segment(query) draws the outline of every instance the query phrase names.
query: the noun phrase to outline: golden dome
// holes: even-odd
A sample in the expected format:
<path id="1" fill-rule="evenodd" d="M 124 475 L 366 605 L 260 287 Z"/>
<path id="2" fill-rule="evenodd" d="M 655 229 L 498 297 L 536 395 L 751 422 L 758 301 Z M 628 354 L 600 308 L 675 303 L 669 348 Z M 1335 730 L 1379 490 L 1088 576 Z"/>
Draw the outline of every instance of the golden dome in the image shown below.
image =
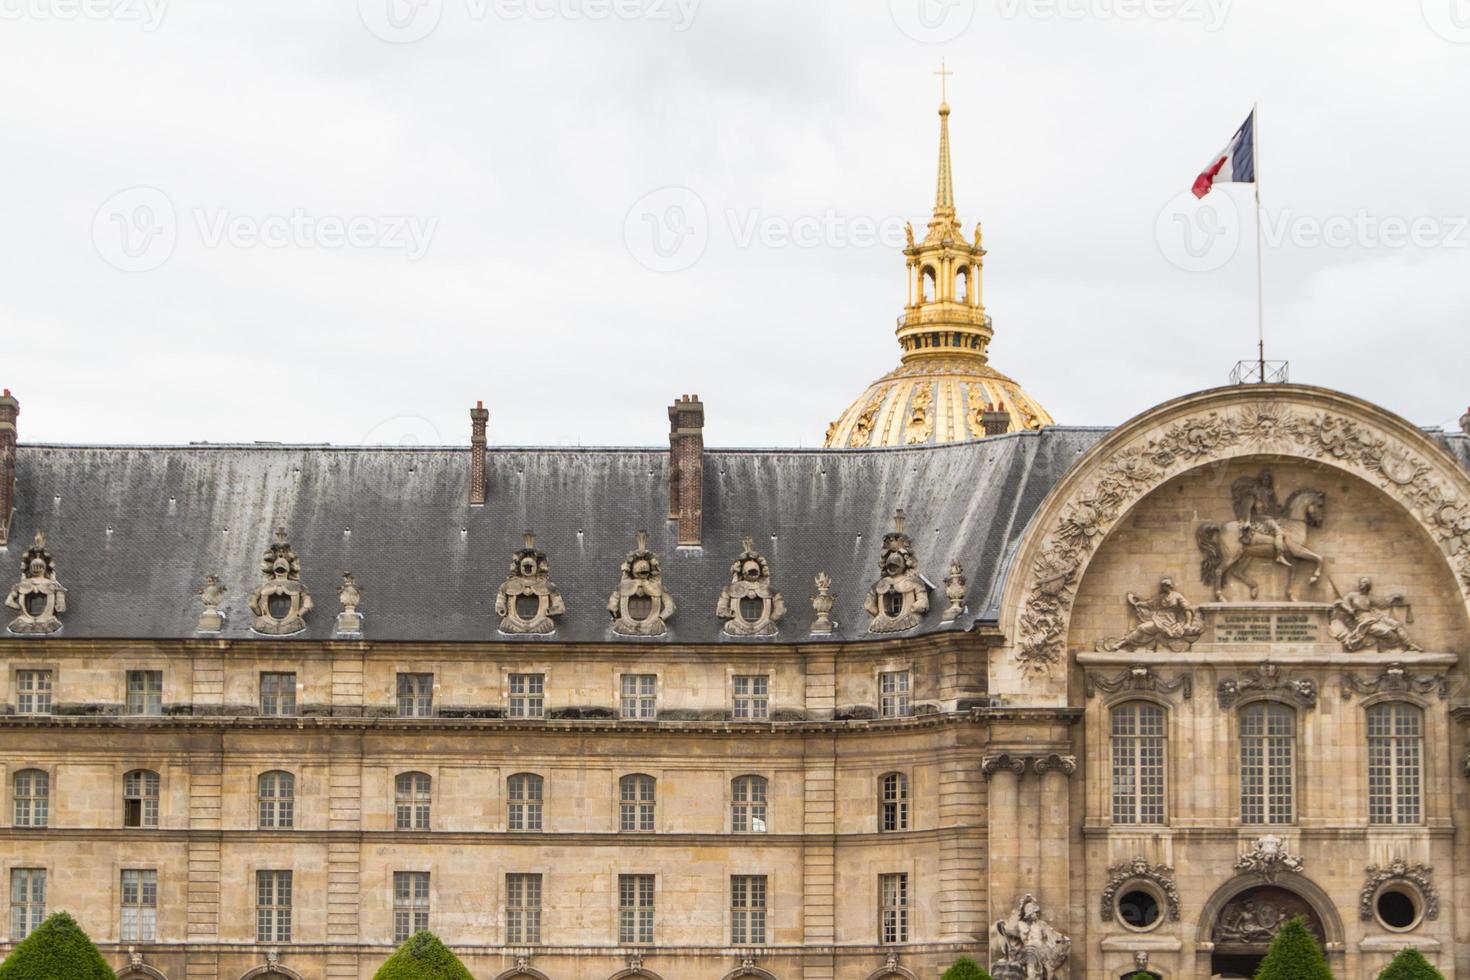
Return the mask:
<path id="1" fill-rule="evenodd" d="M 1054 423 L 1048 412 L 1017 383 L 989 366 L 987 352 L 993 333 L 991 320 L 984 310 L 982 288 L 984 249 L 978 222 L 972 240 L 967 240 L 956 217 L 950 161 L 947 102 L 940 105 L 940 154 L 935 206 L 924 240 L 916 243 L 912 227 L 907 228 L 907 302 L 895 332 L 903 352 L 900 366 L 873 384 L 827 428 L 825 448 L 858 448 L 923 445 L 965 441 L 1008 432 L 1035 429 Z"/>

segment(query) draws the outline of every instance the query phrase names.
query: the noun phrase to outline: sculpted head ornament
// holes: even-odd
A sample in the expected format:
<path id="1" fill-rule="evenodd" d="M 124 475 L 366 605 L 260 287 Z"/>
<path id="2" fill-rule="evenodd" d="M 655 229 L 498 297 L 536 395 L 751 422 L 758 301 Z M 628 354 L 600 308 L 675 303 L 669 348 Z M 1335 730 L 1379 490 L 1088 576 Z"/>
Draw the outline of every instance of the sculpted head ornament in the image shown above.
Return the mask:
<path id="1" fill-rule="evenodd" d="M 565 604 L 556 586 L 549 580 L 549 564 L 546 554 L 535 547 L 535 536 L 530 530 L 523 534 L 523 547 L 514 553 L 509 573 L 497 592 L 496 611 L 501 617 L 500 630 L 505 633 L 528 634 L 549 634 L 555 631 L 554 618 L 565 613 Z"/>
<path id="2" fill-rule="evenodd" d="M 22 577 L 10 590 L 4 604 L 18 613 L 9 625 L 10 632 L 21 634 L 45 634 L 59 631 L 62 626 L 59 616 L 66 611 L 66 590 L 57 582 L 55 561 L 45 549 L 46 538 L 43 531 L 37 531 L 31 548 L 27 550 L 21 561 Z"/>
<path id="3" fill-rule="evenodd" d="M 662 636 L 667 630 L 666 621 L 674 616 L 675 606 L 673 598 L 663 587 L 659 557 L 647 548 L 647 531 L 637 531 L 635 549 L 627 554 L 621 566 L 622 578 L 618 589 L 611 594 L 607 607 L 612 619 L 613 632 L 620 635 L 639 636 Z"/>
<path id="4" fill-rule="evenodd" d="M 725 621 L 724 632 L 732 636 L 774 636 L 778 630 L 777 624 L 786 612 L 784 600 L 772 587 L 770 569 L 766 558 L 754 550 L 753 539 L 747 536 L 743 540 L 743 550 L 730 569 L 730 584 L 722 591 L 717 607 L 717 616 Z"/>
<path id="5" fill-rule="evenodd" d="M 314 602 L 301 580 L 301 563 L 291 546 L 284 528 L 277 528 L 275 540 L 262 555 L 261 564 L 262 581 L 252 593 L 249 604 L 255 617 L 252 627 L 255 632 L 270 635 L 287 635 L 301 632 L 306 628 L 305 617 L 314 607 Z"/>

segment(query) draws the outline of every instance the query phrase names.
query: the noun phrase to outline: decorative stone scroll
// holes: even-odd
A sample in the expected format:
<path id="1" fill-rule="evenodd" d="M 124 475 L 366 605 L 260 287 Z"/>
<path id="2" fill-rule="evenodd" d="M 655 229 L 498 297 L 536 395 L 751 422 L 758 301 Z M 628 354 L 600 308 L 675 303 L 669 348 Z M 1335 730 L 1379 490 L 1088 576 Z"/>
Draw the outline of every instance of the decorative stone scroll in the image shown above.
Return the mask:
<path id="1" fill-rule="evenodd" d="M 1071 941 L 1043 919 L 1041 906 L 1032 895 L 1026 894 L 1008 917 L 996 922 L 993 929 L 991 974 L 997 980 L 1060 980 L 1066 976 L 1065 969 L 1071 950 Z"/>
<path id="2" fill-rule="evenodd" d="M 1140 499 L 1170 479 L 1208 462 L 1254 455 L 1286 455 L 1314 459 L 1362 478 L 1401 504 L 1439 544 L 1466 591 L 1470 593 L 1470 504 L 1465 500 L 1466 475 L 1453 461 L 1432 450 L 1424 434 L 1390 417 L 1363 419 L 1371 410 L 1347 397 L 1310 388 L 1273 387 L 1274 400 L 1261 400 L 1259 393 L 1242 389 L 1191 397 L 1187 410 L 1174 405 L 1099 445 L 1092 464 L 1058 488 L 1058 500 L 1037 516 L 1042 534 L 1023 556 L 1014 632 L 1018 665 L 1028 673 L 1047 673 L 1063 659 L 1070 617 L 1082 571 L 1115 523 Z M 1165 412 L 1175 412 L 1173 419 L 1154 420 Z"/>
<path id="3" fill-rule="evenodd" d="M 635 549 L 627 554 L 621 566 L 622 577 L 618 589 L 611 594 L 607 606 L 612 619 L 613 632 L 620 635 L 637 636 L 662 636 L 667 630 L 666 622 L 676 613 L 674 599 L 664 588 L 661 577 L 661 568 L 658 556 L 647 548 L 647 531 L 637 531 Z"/>
<path id="4" fill-rule="evenodd" d="M 46 538 L 44 531 L 36 531 L 32 545 L 21 558 L 22 578 L 10 589 L 4 604 L 18 613 L 9 625 L 10 632 L 18 634 L 48 634 L 62 629 L 60 615 L 65 612 L 67 591 L 57 580 L 55 559 L 45 549 Z"/>
<path id="5" fill-rule="evenodd" d="M 744 537 L 742 552 L 730 568 L 730 583 L 723 589 L 716 610 L 717 617 L 725 621 L 724 631 L 727 635 L 743 637 L 775 635 L 778 631 L 778 624 L 785 614 L 786 607 L 782 596 L 772 588 L 770 567 L 766 558 L 754 550 L 752 537 Z"/>
<path id="6" fill-rule="evenodd" d="M 1077 770 L 1077 759 L 1073 756 L 1066 756 L 1054 753 L 1032 759 L 1032 770 L 1039 776 L 1049 772 L 1057 772 L 1068 777 L 1072 776 Z"/>
<path id="7" fill-rule="evenodd" d="M 825 572 L 819 572 L 815 577 L 816 594 L 811 598 L 814 614 L 814 619 L 811 630 L 812 635 L 827 635 L 832 633 L 834 626 L 831 614 L 836 602 L 836 596 L 831 590 L 832 578 Z"/>
<path id="8" fill-rule="evenodd" d="M 1342 676 L 1342 700 L 1350 700 L 1354 693 L 1364 697 L 1384 693 L 1407 693 L 1426 695 L 1436 691 L 1440 700 L 1447 700 L 1449 693 L 1449 680 L 1446 674 L 1421 675 L 1412 673 L 1399 663 L 1392 663 L 1386 667 L 1371 681 L 1365 680 L 1352 673 L 1345 672 Z"/>
<path id="9" fill-rule="evenodd" d="M 1289 854 L 1281 838 L 1273 835 L 1264 835 L 1257 840 L 1251 850 L 1242 855 L 1235 866 L 1237 873 L 1260 875 L 1267 883 L 1274 883 L 1282 873 L 1302 873 L 1304 866 L 1303 859 Z"/>
<path id="10" fill-rule="evenodd" d="M 1246 669 L 1239 678 L 1224 678 L 1217 684 L 1217 702 L 1222 710 L 1230 710 L 1242 695 L 1260 692 L 1277 693 L 1288 697 L 1307 709 L 1315 708 L 1318 701 L 1318 689 L 1315 681 L 1307 678 L 1291 679 L 1277 664 L 1265 663 L 1259 667 Z"/>
<path id="11" fill-rule="evenodd" d="M 340 638 L 360 638 L 363 633 L 363 617 L 358 608 L 363 596 L 360 589 L 356 584 L 354 576 L 349 572 L 345 572 L 338 594 L 339 601 L 342 607 L 336 619 L 335 635 Z"/>
<path id="12" fill-rule="evenodd" d="M 1172 579 L 1165 577 L 1160 582 L 1157 594 L 1149 599 L 1129 592 L 1126 598 L 1136 622 L 1132 630 L 1124 636 L 1102 640 L 1097 643 L 1097 650 L 1107 652 L 1146 650 L 1155 651 L 1162 645 L 1177 653 L 1187 651 L 1204 632 L 1204 626 L 1195 607 L 1175 588 Z"/>
<path id="13" fill-rule="evenodd" d="M 218 575 L 206 575 L 205 584 L 195 591 L 203 606 L 198 619 L 196 629 L 202 633 L 218 633 L 222 631 L 226 616 L 219 608 L 227 594 Z"/>
<path id="14" fill-rule="evenodd" d="M 270 635 L 289 635 L 303 631 L 307 627 L 304 618 L 314 607 L 314 602 L 301 580 L 301 562 L 291 547 L 285 529 L 279 527 L 275 533 L 275 541 L 265 551 L 261 560 L 262 581 L 253 592 L 248 604 L 255 617 L 252 628 L 258 633 Z"/>
<path id="15" fill-rule="evenodd" d="M 1128 667 L 1110 678 L 1089 670 L 1084 677 L 1084 695 L 1089 699 L 1101 691 L 1110 695 L 1125 691 L 1140 691 L 1167 694 L 1180 691 L 1185 701 L 1192 700 L 1193 688 L 1192 672 L 1183 672 L 1176 676 L 1173 681 L 1166 681 L 1148 666 L 1136 664 Z"/>
<path id="16" fill-rule="evenodd" d="M 864 607 L 871 617 L 869 631 L 875 633 L 901 632 L 918 626 L 929 609 L 929 585 L 919 573 L 912 541 L 905 531 L 906 521 L 904 510 L 896 511 L 893 531 L 884 535 L 879 565 L 883 576 L 870 588 Z"/>
<path id="17" fill-rule="evenodd" d="M 1367 921 L 1374 919 L 1374 899 L 1382 888 L 1389 883 L 1399 881 L 1412 885 L 1423 898 L 1425 919 L 1436 920 L 1439 914 L 1439 897 L 1431 879 L 1433 867 L 1423 864 L 1409 865 L 1402 859 L 1395 858 L 1388 866 L 1369 865 L 1366 870 L 1367 878 L 1360 893 L 1359 908 L 1360 919 Z"/>
<path id="18" fill-rule="evenodd" d="M 1163 893 L 1167 907 L 1168 917 L 1172 922 L 1180 919 L 1180 899 L 1172 867 L 1164 864 L 1151 865 L 1141 856 L 1129 862 L 1108 868 L 1109 881 L 1101 896 L 1101 913 L 1103 921 L 1113 921 L 1115 916 L 1115 898 L 1125 885 L 1133 882 L 1144 881 L 1152 883 Z"/>
<path id="19" fill-rule="evenodd" d="M 1026 767 L 1026 758 L 1007 754 L 983 757 L 980 769 L 983 778 L 988 782 L 998 772 L 1009 772 L 1018 778 L 1024 774 Z"/>
<path id="20" fill-rule="evenodd" d="M 565 603 L 556 586 L 549 578 L 549 564 L 546 554 L 535 547 L 535 536 L 530 530 L 523 533 L 523 547 L 514 553 L 509 573 L 496 592 L 496 613 L 501 616 L 500 631 L 513 634 L 549 634 L 555 631 L 554 618 L 565 614 Z"/>
<path id="21" fill-rule="evenodd" d="M 1340 641 L 1345 651 L 1355 652 L 1371 647 L 1380 652 L 1422 652 L 1422 648 L 1409 639 L 1404 621 L 1386 611 L 1403 607 L 1405 620 L 1411 616 L 1411 610 L 1403 595 L 1398 593 L 1383 597 L 1372 595 L 1372 579 L 1366 576 L 1359 579 L 1357 589 L 1344 595 L 1332 606 L 1329 629 L 1334 638 Z"/>

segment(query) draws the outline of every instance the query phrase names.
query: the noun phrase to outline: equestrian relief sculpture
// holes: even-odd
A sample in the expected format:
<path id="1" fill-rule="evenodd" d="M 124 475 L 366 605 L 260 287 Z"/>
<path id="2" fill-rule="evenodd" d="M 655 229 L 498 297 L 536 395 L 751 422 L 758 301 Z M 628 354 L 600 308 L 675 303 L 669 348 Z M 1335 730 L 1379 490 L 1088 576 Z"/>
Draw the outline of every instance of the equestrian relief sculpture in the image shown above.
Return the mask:
<path id="1" fill-rule="evenodd" d="M 1306 547 L 1308 529 L 1321 527 L 1325 518 L 1326 494 L 1314 489 L 1299 489 L 1289 494 L 1284 503 L 1277 501 L 1273 473 L 1267 468 L 1254 477 L 1242 477 L 1234 481 L 1231 490 L 1236 520 L 1221 524 L 1206 522 L 1196 532 L 1197 543 L 1204 556 L 1201 565 L 1202 582 L 1213 590 L 1216 601 L 1227 602 L 1225 586 L 1232 577 L 1247 585 L 1252 600 L 1259 598 L 1259 584 L 1245 575 L 1245 569 L 1253 559 L 1269 560 L 1289 569 L 1285 591 L 1287 601 L 1297 601 L 1295 586 L 1298 562 L 1312 562 L 1314 566 L 1308 584 L 1315 584 L 1322 575 L 1324 558 Z"/>

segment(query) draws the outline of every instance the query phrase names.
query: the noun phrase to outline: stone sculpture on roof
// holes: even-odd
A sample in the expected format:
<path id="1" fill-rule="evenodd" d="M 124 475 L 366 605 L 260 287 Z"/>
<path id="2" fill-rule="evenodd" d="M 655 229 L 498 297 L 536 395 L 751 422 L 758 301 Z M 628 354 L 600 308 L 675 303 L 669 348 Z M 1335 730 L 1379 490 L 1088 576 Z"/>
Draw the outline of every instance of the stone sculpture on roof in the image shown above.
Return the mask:
<path id="1" fill-rule="evenodd" d="M 249 606 L 255 617 L 252 627 L 255 632 L 268 635 L 288 635 L 300 632 L 306 629 L 305 617 L 314 608 L 314 602 L 301 580 L 301 562 L 291 547 L 285 528 L 277 528 L 275 540 L 264 552 L 261 561 L 262 581 L 251 594 Z"/>
<path id="2" fill-rule="evenodd" d="M 869 631 L 876 633 L 901 632 L 918 626 L 929 609 L 929 585 L 919 573 L 911 538 L 905 533 L 906 517 L 901 508 L 895 515 L 895 530 L 884 535 L 879 565 L 882 575 L 870 589 L 864 605 L 871 618 Z"/>
<path id="3" fill-rule="evenodd" d="M 675 614 L 675 604 L 672 596 L 663 587 L 659 557 L 647 548 L 647 531 L 637 531 L 635 550 L 628 553 L 621 565 L 622 578 L 617 589 L 610 596 L 607 607 L 612 619 L 613 632 L 620 635 L 635 636 L 662 636 L 667 630 L 666 622 Z"/>
<path id="4" fill-rule="evenodd" d="M 556 586 L 549 578 L 549 563 L 545 552 L 535 548 L 535 534 L 527 530 L 523 536 L 523 547 L 514 553 L 510 573 L 498 589 L 496 599 L 496 613 L 501 616 L 500 630 L 505 633 L 522 634 L 549 634 L 555 631 L 554 618 L 565 613 L 565 603 Z"/>
<path id="5" fill-rule="evenodd" d="M 54 559 L 45 549 L 45 533 L 37 530 L 33 544 L 22 558 L 22 578 L 10 589 L 4 604 L 18 613 L 9 625 L 10 632 L 20 634 L 50 634 L 61 629 L 62 623 L 59 616 L 66 611 L 66 589 L 57 582 Z"/>
<path id="6" fill-rule="evenodd" d="M 781 595 L 772 588 L 770 567 L 766 558 L 754 550 L 752 537 L 744 537 L 742 552 L 730 568 L 730 582 L 723 590 L 717 605 L 717 617 L 725 621 L 724 632 L 732 636 L 769 636 L 778 633 L 778 623 L 787 610 Z"/>

